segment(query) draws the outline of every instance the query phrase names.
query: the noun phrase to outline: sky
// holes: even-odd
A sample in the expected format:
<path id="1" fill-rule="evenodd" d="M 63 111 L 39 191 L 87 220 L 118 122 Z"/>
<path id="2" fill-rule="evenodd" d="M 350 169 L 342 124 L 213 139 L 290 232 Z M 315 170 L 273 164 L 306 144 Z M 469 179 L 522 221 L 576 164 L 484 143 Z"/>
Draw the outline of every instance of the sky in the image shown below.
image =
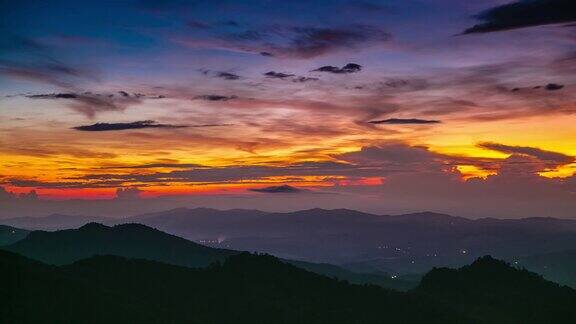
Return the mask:
<path id="1" fill-rule="evenodd" d="M 473 217 L 525 217 L 532 216 L 575 217 L 576 203 L 576 4 L 569 0 L 471 1 L 443 0 L 363 0 L 275 1 L 271 0 L 67 1 L 0 1 L 0 206 L 0 217 L 58 212 L 118 215 L 179 205 L 276 210 L 293 210 L 307 207 L 346 208 L 385 213 L 431 210 Z"/>

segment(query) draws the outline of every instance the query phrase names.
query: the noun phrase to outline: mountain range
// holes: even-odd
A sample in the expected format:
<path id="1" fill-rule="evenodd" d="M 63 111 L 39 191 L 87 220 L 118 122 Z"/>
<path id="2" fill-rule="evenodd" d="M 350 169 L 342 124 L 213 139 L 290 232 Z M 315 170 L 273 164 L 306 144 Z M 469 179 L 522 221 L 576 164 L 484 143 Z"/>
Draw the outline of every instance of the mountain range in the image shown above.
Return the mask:
<path id="1" fill-rule="evenodd" d="M 151 213 L 120 219 L 51 215 L 40 220 L 28 218 L 0 220 L 4 224 L 30 229 L 42 227 L 46 229 L 63 228 L 77 228 L 85 222 L 94 220 L 110 225 L 128 223 L 138 223 L 215 248 L 267 253 L 286 259 L 318 264 L 336 264 L 338 268 L 329 271 L 369 274 L 387 278 L 391 275 L 404 277 L 416 275 L 416 280 L 424 273 L 435 267 L 449 266 L 458 267 L 467 264 L 484 255 L 490 255 L 530 269 L 544 275 L 548 279 L 576 287 L 573 277 L 574 267 L 558 254 L 576 246 L 576 220 L 548 218 L 504 219 L 486 218 L 473 220 L 465 218 L 428 212 L 392 216 L 386 215 L 377 215 L 342 209 L 331 210 L 315 209 L 286 213 L 271 213 L 254 210 L 237 209 L 224 211 L 205 208 L 179 208 L 163 212 Z M 558 260 L 537 262 L 539 255 Z"/>

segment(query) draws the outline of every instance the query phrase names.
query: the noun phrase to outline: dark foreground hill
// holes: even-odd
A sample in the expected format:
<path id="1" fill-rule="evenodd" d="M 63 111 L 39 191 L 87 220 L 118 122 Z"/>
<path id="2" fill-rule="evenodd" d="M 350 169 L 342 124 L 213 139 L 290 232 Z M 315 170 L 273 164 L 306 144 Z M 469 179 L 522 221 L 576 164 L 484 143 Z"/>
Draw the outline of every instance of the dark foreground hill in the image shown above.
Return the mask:
<path id="1" fill-rule="evenodd" d="M 570 288 L 553 283 L 532 272 L 516 269 L 502 261 L 487 256 L 478 259 L 470 265 L 459 269 L 435 268 L 424 276 L 416 292 L 430 296 L 445 303 L 456 311 L 465 313 L 476 322 L 493 323 L 576 323 L 576 291 Z"/>
<path id="2" fill-rule="evenodd" d="M 436 269 L 427 274 L 418 288 L 408 293 L 395 292 L 374 286 L 355 285 L 321 276 L 295 267 L 271 256 L 242 253 L 205 268 L 195 269 L 142 260 L 111 256 L 97 256 L 60 267 L 43 264 L 7 251 L 0 251 L 0 319 L 10 323 L 47 322 L 98 323 L 136 322 L 141 323 L 479 323 L 574 323 L 576 319 L 576 291 L 551 283 L 530 272 L 513 268 L 501 261 L 486 257 L 460 269 Z"/>
<path id="3" fill-rule="evenodd" d="M 461 323 L 466 319 L 445 310 L 426 298 L 404 293 L 389 291 L 378 287 L 352 285 L 302 270 L 270 256 L 241 254 L 229 257 L 222 265 L 216 264 L 207 268 L 195 269 L 164 264 L 152 261 L 127 259 L 115 256 L 96 256 L 70 265 L 57 267 L 39 263 L 9 252 L 0 251 L 0 318 L 11 323 L 41 322 L 100 323 L 134 322 L 141 323 Z"/>

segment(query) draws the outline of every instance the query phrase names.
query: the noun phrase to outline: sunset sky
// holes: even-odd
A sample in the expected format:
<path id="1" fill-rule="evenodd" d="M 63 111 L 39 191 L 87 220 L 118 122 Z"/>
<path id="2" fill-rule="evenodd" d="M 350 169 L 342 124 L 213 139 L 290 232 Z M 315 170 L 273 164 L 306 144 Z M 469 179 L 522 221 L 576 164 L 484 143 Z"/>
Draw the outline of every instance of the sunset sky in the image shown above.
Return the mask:
<path id="1" fill-rule="evenodd" d="M 256 209 L 268 199 L 290 196 L 290 208 L 297 208 L 295 197 L 324 208 L 346 200 L 345 207 L 397 211 L 425 209 L 460 212 L 465 204 L 507 206 L 507 213 L 567 217 L 576 209 L 576 9 L 571 1 L 551 0 L 496 1 L 424 0 L 352 0 L 286 1 L 260 0 L 82 1 L 26 1 L 1 1 L 0 42 L 0 204 L 38 204 L 32 201 L 91 199 L 161 199 L 166 196 L 249 198 Z"/>

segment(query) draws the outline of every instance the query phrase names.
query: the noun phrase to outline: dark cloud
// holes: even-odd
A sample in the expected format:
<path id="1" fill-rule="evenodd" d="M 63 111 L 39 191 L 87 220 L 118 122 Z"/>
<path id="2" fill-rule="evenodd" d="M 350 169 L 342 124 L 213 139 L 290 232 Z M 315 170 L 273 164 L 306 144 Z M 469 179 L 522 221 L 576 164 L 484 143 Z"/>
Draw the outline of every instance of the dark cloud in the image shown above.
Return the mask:
<path id="1" fill-rule="evenodd" d="M 320 79 L 313 77 L 298 76 L 294 74 L 281 73 L 283 72 L 281 72 L 270 71 L 263 74 L 268 78 L 277 79 L 287 80 L 288 79 L 292 81 L 293 82 L 299 83 L 303 83 L 311 81 L 317 81 Z"/>
<path id="2" fill-rule="evenodd" d="M 354 73 L 358 72 L 362 70 L 362 66 L 358 64 L 353 63 L 349 63 L 347 64 L 341 68 L 334 66 L 323 66 L 317 69 L 311 71 L 316 72 L 325 72 L 337 74 L 341 74 Z"/>
<path id="3" fill-rule="evenodd" d="M 576 21 L 576 2 L 572 0 L 522 0 L 495 7 L 481 13 L 474 17 L 483 22 L 465 30 L 464 34 L 493 32 L 535 26 Z"/>
<path id="4" fill-rule="evenodd" d="M 263 193 L 273 193 L 271 194 L 280 193 L 300 193 L 304 191 L 304 190 L 288 185 L 283 185 L 279 186 L 271 186 L 262 188 L 258 188 L 248 189 L 251 191 Z"/>
<path id="5" fill-rule="evenodd" d="M 560 164 L 568 164 L 574 162 L 575 158 L 571 156 L 556 152 L 544 150 L 538 148 L 523 146 L 512 146 L 496 143 L 488 142 L 478 143 L 479 147 L 508 154 L 513 154 L 526 155 L 539 159 L 537 160 L 552 162 Z"/>
<path id="6" fill-rule="evenodd" d="M 227 80 L 236 80 L 240 79 L 240 76 L 232 73 L 226 72 L 217 72 L 216 77 L 221 78 Z"/>
<path id="7" fill-rule="evenodd" d="M 81 126 L 73 127 L 73 129 L 81 131 L 115 131 L 135 129 L 154 128 L 178 128 L 189 127 L 184 125 L 161 124 L 151 120 L 146 120 L 144 121 L 139 121 L 127 123 L 98 123 L 90 125 Z"/>
<path id="8" fill-rule="evenodd" d="M 213 77 L 232 81 L 241 79 L 241 76 L 238 75 L 234 73 L 221 71 L 215 71 L 207 69 L 200 69 L 200 71 L 203 75 L 207 76 L 211 76 Z"/>
<path id="9" fill-rule="evenodd" d="M 320 80 L 317 78 L 311 77 L 297 76 L 299 77 L 295 77 L 291 80 L 294 82 L 303 83 L 311 81 L 316 81 Z"/>
<path id="10" fill-rule="evenodd" d="M 74 99 L 78 98 L 78 95 L 73 93 L 53 93 L 51 94 L 42 94 L 26 95 L 27 98 L 36 99 Z"/>
<path id="11" fill-rule="evenodd" d="M 26 97 L 32 99 L 43 99 L 54 100 L 61 99 L 70 101 L 68 106 L 74 110 L 83 114 L 90 118 L 94 118 L 97 113 L 108 111 L 122 111 L 133 105 L 139 104 L 146 99 L 161 99 L 166 97 L 162 95 L 147 95 L 139 93 L 131 94 L 125 91 L 119 91 L 116 93 L 110 93 L 74 92 L 41 94 L 35 94 L 23 95 Z"/>
<path id="12" fill-rule="evenodd" d="M 534 86 L 531 88 L 535 90 L 544 88 L 545 90 L 552 91 L 559 90 L 564 88 L 564 85 L 560 84 L 553 83 L 549 83 L 544 86 L 538 85 L 539 86 Z M 523 88 L 516 87 L 510 90 L 513 92 L 518 92 L 521 90 L 523 90 Z"/>
<path id="13" fill-rule="evenodd" d="M 545 89 L 550 91 L 559 90 L 565 87 L 564 86 L 564 85 L 557 84 L 553 83 L 550 83 L 545 86 Z"/>
<path id="14" fill-rule="evenodd" d="M 285 78 L 292 77 L 295 75 L 293 74 L 288 74 L 280 72 L 271 71 L 264 73 L 264 75 L 269 78 L 283 79 Z"/>
<path id="15" fill-rule="evenodd" d="M 262 56 L 268 57 L 272 57 L 275 55 L 273 54 L 272 53 L 263 51 L 263 52 L 258 53 Z"/>
<path id="16" fill-rule="evenodd" d="M 369 123 L 374 124 L 405 124 L 437 124 L 442 122 L 438 120 L 432 120 L 418 119 L 412 118 L 408 119 L 392 118 L 390 119 L 370 121 L 369 122 Z"/>
<path id="17" fill-rule="evenodd" d="M 209 101 L 226 101 L 234 99 L 237 99 L 238 97 L 233 95 L 231 96 L 217 95 L 211 94 L 209 95 L 204 95 L 196 96 L 195 99 L 197 99 Z"/>

